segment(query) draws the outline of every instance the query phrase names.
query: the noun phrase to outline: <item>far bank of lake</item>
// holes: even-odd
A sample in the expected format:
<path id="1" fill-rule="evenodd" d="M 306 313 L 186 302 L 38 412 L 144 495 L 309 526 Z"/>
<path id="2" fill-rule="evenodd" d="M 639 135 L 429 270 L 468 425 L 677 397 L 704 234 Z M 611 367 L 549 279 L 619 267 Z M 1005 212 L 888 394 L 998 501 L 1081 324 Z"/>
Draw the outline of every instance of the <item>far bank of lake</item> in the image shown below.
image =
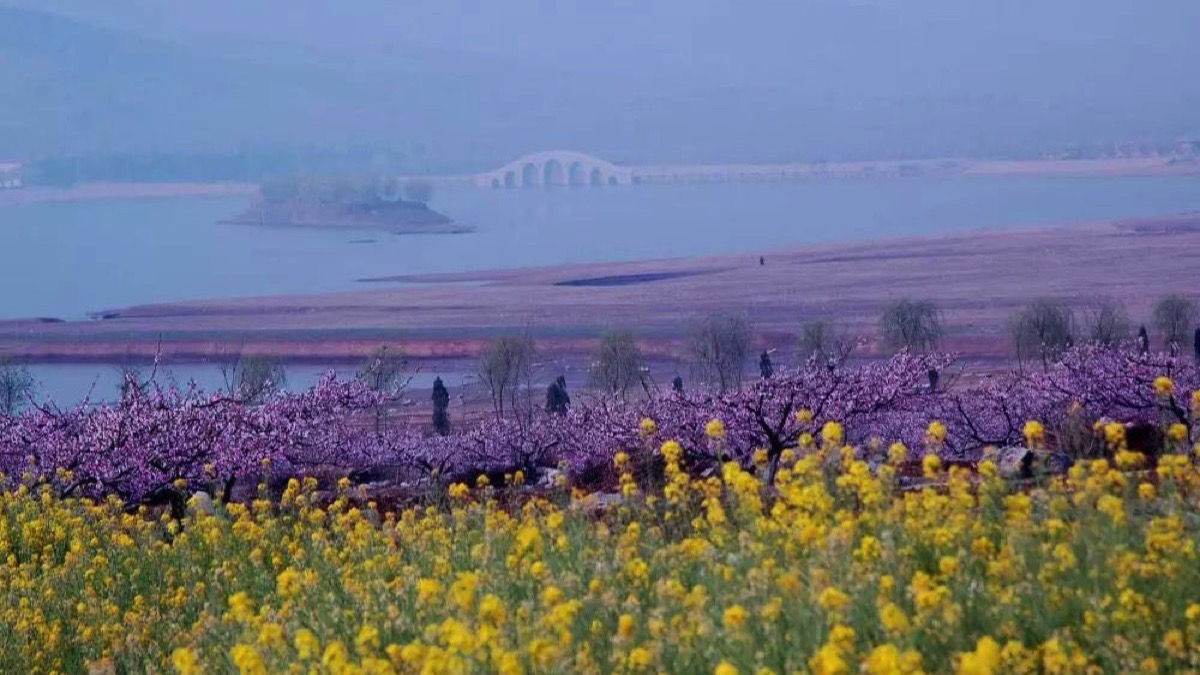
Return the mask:
<path id="1" fill-rule="evenodd" d="M 1200 176 L 1078 177 L 956 175 L 798 181 L 785 183 L 665 185 L 588 189 L 481 190 L 441 188 L 429 205 L 476 232 L 451 236 L 407 236 L 317 229 L 263 228 L 218 224 L 245 209 L 247 197 L 137 199 L 0 205 L 0 236 L 7 254 L 0 281 L 9 290 L 0 306 L 0 318 L 41 317 L 79 319 L 104 309 L 190 299 L 303 294 L 362 289 L 357 279 L 583 263 L 729 254 L 817 244 L 1026 227 L 1035 225 L 1165 215 L 1200 210 Z"/>

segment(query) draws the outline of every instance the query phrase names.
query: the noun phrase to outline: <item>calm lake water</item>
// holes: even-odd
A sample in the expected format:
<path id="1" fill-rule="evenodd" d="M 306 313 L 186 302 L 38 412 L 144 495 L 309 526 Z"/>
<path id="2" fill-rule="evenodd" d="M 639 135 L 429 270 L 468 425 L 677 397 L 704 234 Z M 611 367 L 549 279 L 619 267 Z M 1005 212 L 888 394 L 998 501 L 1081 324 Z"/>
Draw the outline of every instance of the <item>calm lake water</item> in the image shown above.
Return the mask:
<path id="1" fill-rule="evenodd" d="M 245 207 L 242 199 L 175 199 L 36 204 L 0 207 L 0 238 L 5 256 L 0 267 L 0 318 L 31 317 L 83 318 L 92 312 L 136 304 L 191 299 L 363 289 L 357 279 L 376 276 L 761 251 L 786 246 L 1200 211 L 1200 178 L 1194 176 L 1121 178 L 960 177 L 810 181 L 787 183 L 636 186 L 598 189 L 513 190 L 442 189 L 431 206 L 479 230 L 467 235 L 397 236 L 383 233 L 253 227 L 217 224 Z M 92 392 L 95 400 L 110 400 L 120 380 L 116 367 L 88 364 L 34 365 L 42 394 L 69 404 Z M 223 384 L 218 366 L 197 364 L 171 367 L 172 375 L 181 384 L 193 379 L 209 391 Z M 306 365 L 289 367 L 290 389 L 309 387 L 328 367 Z M 419 376 L 414 387 L 428 387 L 433 376 Z"/>
<path id="2" fill-rule="evenodd" d="M 242 199 L 177 199 L 34 204 L 0 207 L 0 240 L 4 253 L 0 271 L 0 318 L 41 316 L 75 319 L 96 311 L 135 304 L 189 299 L 361 289 L 360 277 L 757 251 L 800 244 L 1025 226 L 1107 218 L 1161 215 L 1200 210 L 1200 177 L 1127 178 L 959 177 L 812 181 L 787 183 L 636 186 L 595 189 L 512 190 L 442 189 L 431 206 L 479 230 L 467 235 L 399 236 L 381 233 L 269 228 L 217 224 L 245 206 Z"/>

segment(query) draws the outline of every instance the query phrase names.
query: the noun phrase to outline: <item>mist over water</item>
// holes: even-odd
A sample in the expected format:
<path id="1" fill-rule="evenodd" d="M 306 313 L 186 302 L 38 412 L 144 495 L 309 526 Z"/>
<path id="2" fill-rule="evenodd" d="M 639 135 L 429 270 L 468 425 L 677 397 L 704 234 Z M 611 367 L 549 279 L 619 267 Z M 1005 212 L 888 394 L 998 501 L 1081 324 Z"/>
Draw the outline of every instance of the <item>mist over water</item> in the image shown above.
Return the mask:
<path id="1" fill-rule="evenodd" d="M 36 317 L 81 318 L 90 313 L 137 304 L 193 299 L 387 288 L 396 284 L 362 284 L 357 279 L 380 276 L 767 251 L 789 246 L 1171 214 L 1200 210 L 1200 178 L 1191 175 L 1132 178 L 1071 178 L 961 176 L 830 180 L 753 184 L 649 185 L 594 189 L 505 190 L 441 189 L 430 206 L 478 230 L 472 234 L 399 236 L 384 232 L 272 228 L 217 224 L 244 208 L 244 199 L 175 199 L 34 204 L 0 207 L 7 263 L 0 267 L 0 285 L 22 291 L 7 294 L 0 311 L 3 318 Z"/>
<path id="2" fill-rule="evenodd" d="M 0 0 L 0 57 L 23 66 L 0 74 L 0 85 L 19 105 L 0 118 L 0 156 L 127 151 L 227 150 L 259 146 L 339 146 L 351 143 L 405 149 L 417 165 L 455 162 L 478 169 L 538 148 L 567 147 L 623 162 L 726 162 L 958 156 L 1034 156 L 1076 145 L 1167 143 L 1200 133 L 1195 112 L 1200 101 L 1199 3 L 1191 0 L 802 0 L 745 3 L 730 0 L 570 3 L 520 0 L 492 3 L 470 0 Z M 4 17 L 8 5 L 57 14 Z"/>

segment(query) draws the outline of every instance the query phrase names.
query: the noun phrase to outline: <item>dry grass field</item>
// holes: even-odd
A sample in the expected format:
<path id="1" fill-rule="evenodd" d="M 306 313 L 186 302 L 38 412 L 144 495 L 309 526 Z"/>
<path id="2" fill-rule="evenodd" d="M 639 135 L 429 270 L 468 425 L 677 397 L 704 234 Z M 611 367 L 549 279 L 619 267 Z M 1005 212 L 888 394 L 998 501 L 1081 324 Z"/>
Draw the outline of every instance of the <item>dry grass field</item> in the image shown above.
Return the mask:
<path id="1" fill-rule="evenodd" d="M 291 359 L 355 359 L 382 342 L 396 344 L 414 358 L 460 358 L 472 356 L 487 339 L 498 332 L 529 329 L 548 353 L 584 353 L 602 328 L 625 327 L 639 331 L 648 354 L 666 356 L 689 323 L 712 313 L 735 313 L 752 321 L 763 345 L 789 343 L 803 321 L 826 318 L 867 336 L 884 305 L 905 297 L 934 300 L 943 312 L 950 349 L 978 356 L 1001 355 L 1005 350 L 1005 324 L 1010 313 L 1035 297 L 1067 299 L 1082 310 L 1100 296 L 1124 301 L 1135 322 L 1148 321 L 1151 302 L 1169 292 L 1192 292 L 1200 275 L 1200 213 L 1166 218 L 1097 223 L 1021 231 L 968 233 L 929 238 L 803 247 L 756 254 L 365 280 L 360 292 L 175 303 L 118 309 L 103 320 L 72 322 L 25 321 L 0 323 L 0 352 L 33 359 L 103 359 L 162 351 L 178 358 L 220 354 L 230 344 Z"/>

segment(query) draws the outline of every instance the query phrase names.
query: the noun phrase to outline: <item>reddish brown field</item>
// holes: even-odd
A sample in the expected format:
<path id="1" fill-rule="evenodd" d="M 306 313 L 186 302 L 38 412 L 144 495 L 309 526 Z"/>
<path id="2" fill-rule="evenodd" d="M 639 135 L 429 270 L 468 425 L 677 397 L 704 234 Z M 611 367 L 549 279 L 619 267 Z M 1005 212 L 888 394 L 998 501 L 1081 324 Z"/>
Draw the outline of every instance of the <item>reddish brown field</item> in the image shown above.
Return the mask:
<path id="1" fill-rule="evenodd" d="M 762 266 L 758 254 L 387 279 L 364 284 L 361 292 L 179 303 L 127 308 L 108 320 L 62 323 L 0 322 L 0 352 L 37 360 L 110 358 L 153 354 L 161 338 L 163 353 L 180 359 L 227 353 L 231 342 L 245 349 L 299 359 L 357 358 L 385 341 L 416 358 L 459 358 L 472 356 L 495 333 L 530 328 L 542 349 L 557 354 L 584 354 L 600 330 L 615 326 L 637 329 L 651 355 L 665 356 L 676 350 L 678 338 L 690 323 L 711 313 L 734 313 L 751 320 L 763 345 L 787 345 L 805 320 L 829 318 L 856 332 L 868 335 L 885 304 L 903 297 L 931 299 L 943 309 L 949 349 L 983 357 L 1006 353 L 1005 324 L 1012 311 L 1036 297 L 1053 296 L 1084 307 L 1097 297 L 1110 296 L 1125 302 L 1135 322 L 1148 321 L 1151 302 L 1169 292 L 1195 292 L 1200 275 L 1200 214 L 1166 218 L 1090 224 L 1025 231 L 974 233 L 938 237 L 765 251 Z M 423 282 L 424 286 L 402 286 L 400 281 Z"/>

